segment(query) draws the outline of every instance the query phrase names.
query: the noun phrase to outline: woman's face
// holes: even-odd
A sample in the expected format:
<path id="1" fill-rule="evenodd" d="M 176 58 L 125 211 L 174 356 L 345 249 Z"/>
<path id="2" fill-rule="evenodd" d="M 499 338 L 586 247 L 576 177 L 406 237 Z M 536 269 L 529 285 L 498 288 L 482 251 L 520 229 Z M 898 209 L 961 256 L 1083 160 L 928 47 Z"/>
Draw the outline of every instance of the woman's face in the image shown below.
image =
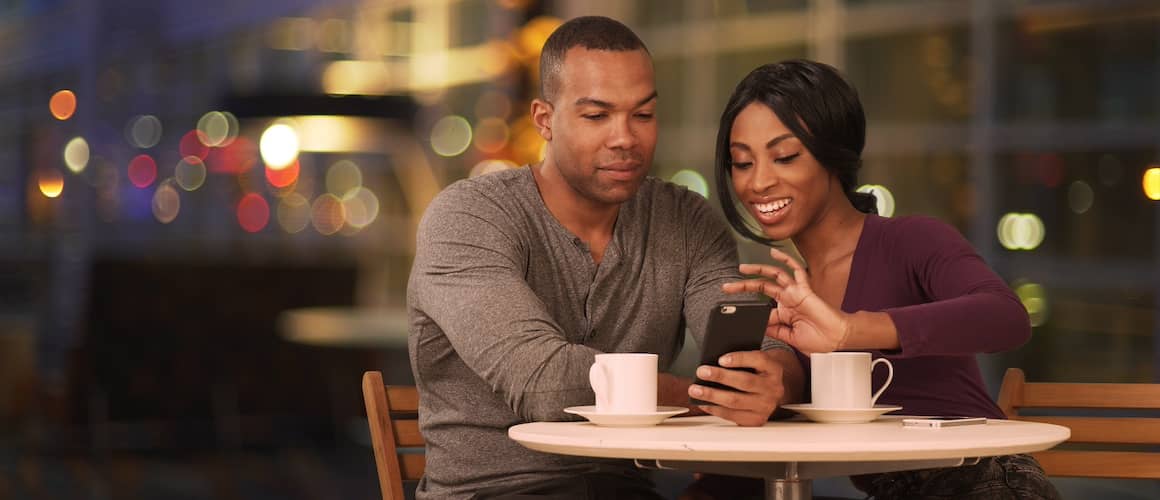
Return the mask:
<path id="1" fill-rule="evenodd" d="M 730 135 L 731 174 L 733 189 L 737 197 L 762 228 L 766 237 L 775 240 L 791 239 L 809 227 L 823 215 L 834 193 L 844 196 L 836 177 L 826 170 L 782 122 L 770 108 L 760 102 L 753 102 L 744 108 L 734 120 Z"/>

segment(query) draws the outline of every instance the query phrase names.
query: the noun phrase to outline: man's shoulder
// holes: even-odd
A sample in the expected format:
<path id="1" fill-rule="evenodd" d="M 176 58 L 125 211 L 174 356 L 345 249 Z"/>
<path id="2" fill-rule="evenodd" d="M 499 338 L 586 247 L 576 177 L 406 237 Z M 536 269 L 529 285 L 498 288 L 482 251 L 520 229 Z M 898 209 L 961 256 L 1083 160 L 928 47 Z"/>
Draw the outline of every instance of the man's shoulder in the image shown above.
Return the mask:
<path id="1" fill-rule="evenodd" d="M 522 203 L 523 193 L 522 184 L 527 173 L 521 169 L 510 169 L 455 181 L 440 191 L 432 201 L 431 207 L 448 208 L 460 211 L 470 211 L 474 209 L 485 209 L 489 207 L 503 207 L 514 204 Z"/>
<path id="2" fill-rule="evenodd" d="M 673 216 L 688 216 L 708 207 L 708 203 L 704 197 L 685 186 L 664 180 L 650 175 L 643 181 L 636 198 L 639 203 L 649 211 L 664 213 L 670 218 L 678 218 Z"/>

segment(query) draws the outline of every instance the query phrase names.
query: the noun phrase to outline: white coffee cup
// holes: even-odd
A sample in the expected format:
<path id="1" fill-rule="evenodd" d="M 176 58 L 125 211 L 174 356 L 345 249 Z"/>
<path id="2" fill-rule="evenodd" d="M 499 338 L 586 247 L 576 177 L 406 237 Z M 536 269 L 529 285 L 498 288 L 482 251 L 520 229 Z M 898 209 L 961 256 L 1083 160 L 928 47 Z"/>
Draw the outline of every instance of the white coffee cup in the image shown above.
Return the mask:
<path id="1" fill-rule="evenodd" d="M 657 411 L 657 400 L 658 358 L 657 354 L 641 353 L 609 353 L 595 355 L 595 361 L 589 372 L 589 379 L 596 396 L 596 409 L 597 413 L 618 414 L 638 414 L 653 413 Z"/>
<path id="2" fill-rule="evenodd" d="M 886 358 L 879 358 L 872 361 L 872 354 L 865 352 L 831 352 L 810 354 L 811 374 L 811 406 L 819 408 L 871 408 L 892 381 L 893 373 L 893 366 Z M 888 369 L 888 376 L 882 387 L 871 395 L 871 377 L 874 366 L 882 362 Z"/>

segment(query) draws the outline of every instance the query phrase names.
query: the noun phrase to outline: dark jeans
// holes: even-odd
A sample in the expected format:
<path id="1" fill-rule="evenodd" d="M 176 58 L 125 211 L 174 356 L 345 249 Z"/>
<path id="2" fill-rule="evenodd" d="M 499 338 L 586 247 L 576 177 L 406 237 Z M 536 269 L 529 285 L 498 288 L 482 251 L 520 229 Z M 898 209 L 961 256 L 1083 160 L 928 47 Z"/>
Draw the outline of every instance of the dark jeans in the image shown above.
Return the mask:
<path id="1" fill-rule="evenodd" d="M 954 467 L 873 474 L 850 477 L 855 486 L 875 499 L 976 499 L 980 500 L 1007 499 L 1059 499 L 1060 495 L 1049 481 L 1040 465 L 1029 454 L 982 458 L 978 464 Z"/>
<path id="2" fill-rule="evenodd" d="M 652 482 L 638 476 L 623 476 L 611 474 L 587 474 L 559 479 L 515 489 L 497 490 L 481 490 L 472 497 L 477 500 L 516 500 L 529 499 L 592 500 L 665 500 L 655 491 Z"/>

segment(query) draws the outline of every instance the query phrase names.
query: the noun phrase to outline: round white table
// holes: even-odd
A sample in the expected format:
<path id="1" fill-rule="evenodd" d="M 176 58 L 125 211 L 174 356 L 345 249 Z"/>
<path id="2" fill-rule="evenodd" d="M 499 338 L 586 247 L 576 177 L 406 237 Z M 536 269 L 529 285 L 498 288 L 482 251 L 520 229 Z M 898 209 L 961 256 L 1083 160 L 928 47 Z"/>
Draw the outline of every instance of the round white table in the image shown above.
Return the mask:
<path id="1" fill-rule="evenodd" d="M 516 425 L 508 429 L 510 438 L 533 450 L 560 454 L 592 457 L 634 459 L 639 467 L 674 468 L 705 472 L 766 478 L 766 498 L 810 498 L 812 478 L 955 466 L 970 463 L 982 457 L 1041 451 L 1067 440 L 1071 430 L 1062 426 L 1022 421 L 990 420 L 985 424 L 935 429 L 903 428 L 900 417 L 890 416 L 865 424 L 830 424 L 796 420 L 771 422 L 762 427 L 741 427 L 717 417 L 701 416 L 670 419 L 654 427 L 615 428 L 597 426 L 587 422 L 541 422 Z"/>

